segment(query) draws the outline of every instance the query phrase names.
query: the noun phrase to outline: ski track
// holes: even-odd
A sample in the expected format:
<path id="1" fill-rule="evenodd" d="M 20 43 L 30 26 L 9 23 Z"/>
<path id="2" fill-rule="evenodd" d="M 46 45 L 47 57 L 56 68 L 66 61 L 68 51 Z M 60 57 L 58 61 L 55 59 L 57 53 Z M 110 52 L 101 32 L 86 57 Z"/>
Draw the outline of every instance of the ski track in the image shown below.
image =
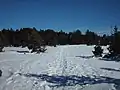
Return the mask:
<path id="1" fill-rule="evenodd" d="M 15 77 L 18 76 L 18 73 L 24 73 L 24 69 L 26 69 L 24 68 L 31 69 L 29 68 L 30 66 L 34 61 L 35 60 L 30 59 L 28 60 L 21 60 L 24 62 L 20 63 L 20 69 L 14 72 L 12 72 L 13 74 L 8 77 L 4 83 L 6 83 L 8 84 L 5 84 L 3 88 L 1 89 L 4 90 L 6 89 L 4 88 L 8 86 L 7 85 L 11 84 L 9 83 L 14 83 L 16 79 Z M 14 60 L 8 60 L 9 61 L 16 61 Z M 4 60 L 3 62 L 5 62 Z M 7 61 L 7 60 L 6 60 L 6 61 Z"/>
<path id="2" fill-rule="evenodd" d="M 13 72 L 13 73 L 10 77 L 6 78 L 5 82 L 3 82 L 1 86 L 2 86 L 0 90 L 21 90 L 22 87 L 22 90 L 82 90 L 87 87 L 89 86 L 85 85 L 87 86 L 83 86 L 65 87 L 66 86 L 58 88 L 54 87 L 49 87 L 50 83 L 46 82 L 47 81 L 42 81 L 38 79 L 34 78 L 30 78 L 22 76 L 21 76 L 17 73 L 21 73 L 25 74 L 27 73 L 40 74 L 57 75 L 67 76 L 65 75 L 70 75 L 87 76 L 92 77 L 96 76 L 100 77 L 104 73 L 101 69 L 101 72 L 98 72 L 96 68 L 91 65 L 91 64 L 87 62 L 87 59 L 79 58 L 78 58 L 71 54 L 75 51 L 71 52 L 68 46 L 59 46 L 52 50 L 55 47 L 49 48 L 48 53 L 39 54 L 37 55 L 35 54 L 36 57 L 34 58 L 32 58 L 32 56 L 34 57 L 34 54 L 30 54 L 32 55 L 31 58 L 28 60 L 21 60 L 21 62 L 17 71 Z M 0 61 L 0 63 L 7 62 L 11 62 L 16 60 L 3 60 L 5 61 Z M 20 88 L 20 89 L 18 88 L 19 86 Z M 29 53 L 28 56 L 30 55 Z M 73 61 L 75 60 L 76 62 Z M 28 84 L 28 88 L 27 86 Z M 89 90 L 88 88 L 87 90 Z"/>

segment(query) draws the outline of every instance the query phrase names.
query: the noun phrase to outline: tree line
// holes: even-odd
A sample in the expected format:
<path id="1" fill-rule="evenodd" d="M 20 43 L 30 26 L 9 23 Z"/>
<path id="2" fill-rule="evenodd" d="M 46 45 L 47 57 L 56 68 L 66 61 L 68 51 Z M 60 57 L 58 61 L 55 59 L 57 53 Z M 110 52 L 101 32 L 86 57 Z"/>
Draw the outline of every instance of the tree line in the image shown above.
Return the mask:
<path id="1" fill-rule="evenodd" d="M 11 29 L 4 29 L 0 30 L 0 45 L 9 46 L 16 46 L 14 47 L 21 46 L 26 46 L 31 44 L 44 45 L 48 45 L 52 46 L 59 45 L 65 45 L 69 44 L 70 45 L 79 44 L 96 45 L 99 41 L 101 45 L 108 45 L 110 41 L 112 36 L 108 36 L 105 34 L 101 36 L 96 34 L 96 33 L 89 30 L 86 30 L 85 34 L 81 34 L 83 33 L 79 30 L 78 30 L 71 32 L 67 33 L 61 30 L 62 31 L 56 31 L 51 29 L 43 30 L 37 30 L 37 29 L 33 27 L 34 28 L 23 28 L 15 30 L 14 31 L 11 27 Z"/>

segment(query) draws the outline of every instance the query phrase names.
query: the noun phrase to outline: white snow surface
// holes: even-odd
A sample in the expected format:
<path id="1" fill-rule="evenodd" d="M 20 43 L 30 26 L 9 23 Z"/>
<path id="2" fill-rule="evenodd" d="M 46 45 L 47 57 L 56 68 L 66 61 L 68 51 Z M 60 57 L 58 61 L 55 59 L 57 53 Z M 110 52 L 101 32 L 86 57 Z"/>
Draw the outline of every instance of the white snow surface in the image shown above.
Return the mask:
<path id="1" fill-rule="evenodd" d="M 47 46 L 47 52 L 38 54 L 34 53 L 19 53 L 16 51 L 29 51 L 28 48 L 14 47 L 6 47 L 4 48 L 5 52 L 0 52 L 0 70 L 2 70 L 2 77 L 0 77 L 0 90 L 120 90 L 120 66 L 120 62 L 110 61 L 99 60 L 99 58 L 92 57 L 90 58 L 83 58 L 87 56 L 89 56 L 88 57 L 93 55 L 92 52 L 94 46 L 78 45 L 66 45 L 62 46 L 52 47 Z M 96 80 L 94 84 L 92 83 L 91 85 L 91 81 L 87 80 L 83 80 L 83 82 L 79 81 L 83 78 L 79 78 L 84 76 L 93 79 L 96 77 L 101 78 L 102 76 L 116 79 L 119 84 L 117 87 L 114 83 L 109 83 L 111 81 L 108 81 L 108 83 L 103 82 L 98 82 L 98 84 L 96 79 L 94 80 Z M 103 52 L 108 52 L 105 46 L 103 47 L 106 50 Z M 46 75 L 47 76 L 43 79 L 42 75 Z M 66 80 L 66 77 L 70 77 L 68 78 Z M 75 83 L 75 82 L 79 82 L 80 83 Z M 83 83 L 87 82 L 87 84 Z M 57 78 L 60 77 L 59 79 Z M 62 79 L 64 78 L 65 80 Z"/>

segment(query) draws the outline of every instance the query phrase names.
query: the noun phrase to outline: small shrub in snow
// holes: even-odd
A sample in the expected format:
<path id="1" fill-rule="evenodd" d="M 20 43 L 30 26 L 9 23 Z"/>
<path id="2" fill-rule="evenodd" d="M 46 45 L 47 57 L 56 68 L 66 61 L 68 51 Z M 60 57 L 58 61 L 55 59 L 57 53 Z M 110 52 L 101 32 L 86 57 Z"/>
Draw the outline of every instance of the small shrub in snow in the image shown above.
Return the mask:
<path id="1" fill-rule="evenodd" d="M 0 78 L 2 75 L 2 70 L 0 70 Z"/>
<path id="2" fill-rule="evenodd" d="M 53 46 L 56 47 L 56 44 Z"/>
<path id="3" fill-rule="evenodd" d="M 31 49 L 33 49 L 33 45 L 28 45 L 28 47 L 29 51 Z"/>
<path id="4" fill-rule="evenodd" d="M 94 51 L 92 51 L 96 58 L 97 57 L 101 57 L 103 52 L 103 50 L 100 45 L 96 45 L 94 48 Z"/>
<path id="5" fill-rule="evenodd" d="M 33 47 L 31 53 L 36 52 L 38 53 L 43 52 L 43 53 L 47 50 L 44 46 L 42 47 L 35 46 L 34 49 Z"/>

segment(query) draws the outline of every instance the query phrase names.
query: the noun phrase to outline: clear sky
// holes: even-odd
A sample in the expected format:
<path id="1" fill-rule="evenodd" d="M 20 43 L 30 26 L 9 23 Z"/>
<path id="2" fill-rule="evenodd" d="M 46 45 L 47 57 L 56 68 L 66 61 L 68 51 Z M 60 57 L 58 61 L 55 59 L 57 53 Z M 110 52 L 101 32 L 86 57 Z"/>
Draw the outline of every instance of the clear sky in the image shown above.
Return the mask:
<path id="1" fill-rule="evenodd" d="M 61 29 L 67 32 L 69 31 L 73 31 L 74 30 L 79 29 L 82 31 L 89 29 L 92 31 L 101 32 L 110 32 L 111 28 L 110 27 L 115 25 L 120 26 L 120 0 L 0 0 L 0 29 L 5 28 L 14 28 L 31 27 L 35 27 L 38 29 L 45 29 L 49 28 L 57 30 L 61 30 Z"/>

